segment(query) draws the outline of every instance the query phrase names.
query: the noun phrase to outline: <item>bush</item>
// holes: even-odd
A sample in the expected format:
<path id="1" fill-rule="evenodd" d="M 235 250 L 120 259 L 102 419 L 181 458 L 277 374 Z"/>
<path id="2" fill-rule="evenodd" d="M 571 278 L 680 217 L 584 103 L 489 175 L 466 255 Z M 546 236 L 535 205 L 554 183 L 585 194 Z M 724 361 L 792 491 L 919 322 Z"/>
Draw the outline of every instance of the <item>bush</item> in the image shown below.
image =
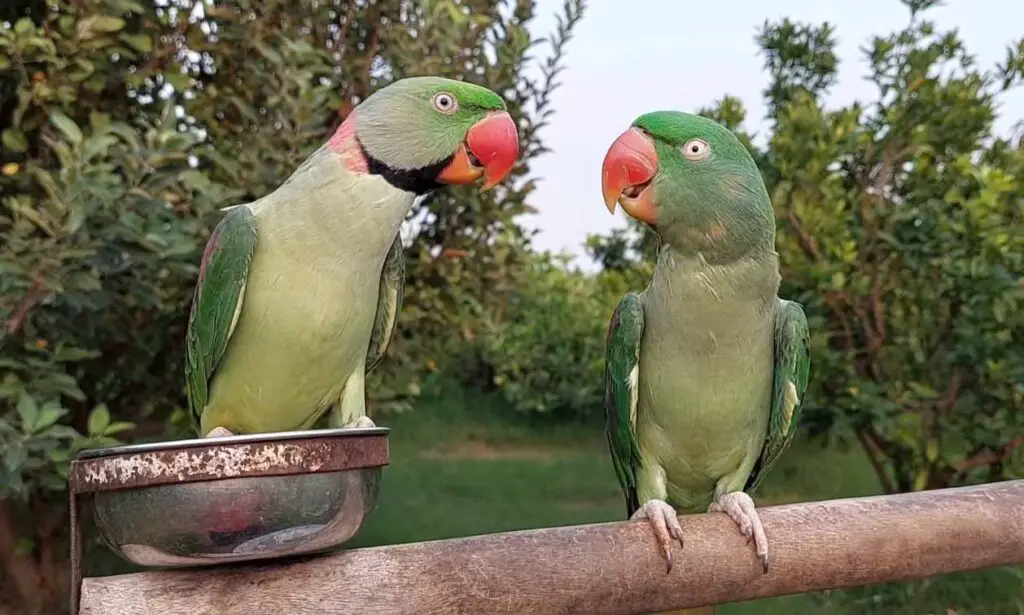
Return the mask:
<path id="1" fill-rule="evenodd" d="M 1010 466 L 1011 454 L 1024 440 L 1024 353 L 1018 341 L 1024 336 L 1024 222 L 1020 205 L 1024 187 L 1024 150 L 1019 139 L 1015 143 L 993 133 L 996 96 L 1024 78 L 1024 41 L 1008 51 L 1006 63 L 990 71 L 978 67 L 954 32 L 941 32 L 921 15 L 934 2 L 907 0 L 913 16 L 906 29 L 874 40 L 867 51 L 871 74 L 880 91 L 878 100 L 826 112 L 820 99 L 836 67 L 829 28 L 801 28 L 788 23 L 766 28 L 762 40 L 774 86 L 770 91 L 776 122 L 767 157 L 774 203 L 783 222 L 779 245 L 788 291 L 814 314 L 815 388 L 808 394 L 810 421 L 855 433 L 887 491 L 907 491 L 1006 478 L 1023 469 Z"/>
<path id="2" fill-rule="evenodd" d="M 539 255 L 518 281 L 516 293 L 508 308 L 508 321 L 489 326 L 482 342 L 482 357 L 493 369 L 493 382 L 512 406 L 523 413 L 541 413 L 560 418 L 595 418 L 603 415 L 604 380 L 603 376 L 605 331 L 614 308 L 628 288 L 622 274 L 611 271 L 591 276 L 569 268 L 566 259 Z"/>
<path id="3" fill-rule="evenodd" d="M 55 11 L 41 25 L 24 18 L 9 27 L 0 26 L 0 67 L 19 77 L 18 87 L 2 105 L 3 159 L 0 163 L 0 323 L 0 446 L 0 561 L 3 567 L 2 600 L 20 606 L 20 612 L 51 612 L 66 586 L 65 481 L 68 458 L 82 448 L 113 444 L 138 422 L 170 412 L 180 399 L 181 345 L 165 342 L 183 336 L 183 320 L 206 227 L 200 216 L 226 195 L 189 164 L 198 151 L 199 138 L 179 131 L 171 108 L 157 105 L 147 119 L 133 113 L 130 98 L 109 93 L 107 75 L 116 74 L 152 42 L 124 20 L 95 12 L 77 20 Z"/>

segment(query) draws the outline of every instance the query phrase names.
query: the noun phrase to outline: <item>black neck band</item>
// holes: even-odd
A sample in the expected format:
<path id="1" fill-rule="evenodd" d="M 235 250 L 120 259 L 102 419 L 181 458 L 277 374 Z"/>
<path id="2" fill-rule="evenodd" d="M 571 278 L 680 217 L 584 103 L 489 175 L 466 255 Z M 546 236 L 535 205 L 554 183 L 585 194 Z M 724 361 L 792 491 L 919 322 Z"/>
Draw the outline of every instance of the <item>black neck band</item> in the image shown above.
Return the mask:
<path id="1" fill-rule="evenodd" d="M 357 137 L 357 143 L 363 156 L 366 160 L 369 173 L 380 175 L 390 184 L 398 189 L 418 195 L 424 195 L 442 186 L 436 179 L 437 177 L 451 162 L 455 155 L 448 157 L 431 165 L 416 169 L 396 169 L 369 154 Z"/>

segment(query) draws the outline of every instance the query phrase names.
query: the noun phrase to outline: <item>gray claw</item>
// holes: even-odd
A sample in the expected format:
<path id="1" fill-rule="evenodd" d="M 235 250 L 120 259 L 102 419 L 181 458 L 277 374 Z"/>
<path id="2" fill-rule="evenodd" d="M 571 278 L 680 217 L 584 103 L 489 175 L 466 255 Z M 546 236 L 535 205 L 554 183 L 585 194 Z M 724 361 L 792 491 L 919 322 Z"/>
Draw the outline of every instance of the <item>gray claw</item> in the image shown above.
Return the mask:
<path id="1" fill-rule="evenodd" d="M 683 545 L 682 532 L 677 513 L 672 507 L 662 500 L 650 500 L 633 513 L 630 519 L 646 519 L 650 522 L 656 538 L 661 547 L 662 554 L 666 562 L 666 574 L 671 573 L 674 564 L 671 549 L 673 539 Z"/>

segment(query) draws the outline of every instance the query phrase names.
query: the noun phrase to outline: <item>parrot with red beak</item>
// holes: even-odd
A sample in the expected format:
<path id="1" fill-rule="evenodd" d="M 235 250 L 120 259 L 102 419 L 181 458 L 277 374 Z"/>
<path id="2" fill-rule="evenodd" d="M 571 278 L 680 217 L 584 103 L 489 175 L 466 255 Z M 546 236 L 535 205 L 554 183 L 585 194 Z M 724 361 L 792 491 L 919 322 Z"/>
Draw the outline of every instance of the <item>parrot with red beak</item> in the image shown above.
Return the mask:
<path id="1" fill-rule="evenodd" d="M 775 243 L 775 218 L 767 189 L 752 157 L 732 132 L 708 118 L 680 112 L 660 111 L 641 115 L 610 147 L 603 162 L 602 189 L 606 206 L 613 214 L 617 203 L 632 217 L 648 225 L 662 242 L 651 281 L 643 292 L 626 294 L 613 312 L 607 334 L 605 365 L 606 432 L 615 470 L 626 499 L 628 517 L 649 520 L 670 572 L 673 541 L 684 542 L 677 513 L 724 512 L 753 546 L 765 574 L 769 569 L 769 544 L 750 493 L 757 488 L 795 434 L 809 377 L 809 331 L 801 305 L 778 298 L 780 275 Z"/>
<path id="2" fill-rule="evenodd" d="M 518 131 L 502 97 L 484 87 L 437 77 L 404 78 L 378 90 L 359 104 L 327 142 L 309 156 L 278 189 L 254 202 L 232 206 L 214 230 L 205 248 L 188 324 L 186 374 L 190 410 L 200 437 L 308 429 L 327 411 L 331 427 L 372 427 L 365 406 L 365 374 L 379 362 L 393 336 L 403 293 L 404 264 L 399 227 L 417 201 L 445 184 L 470 184 L 482 178 L 484 191 L 502 181 L 514 167 L 519 153 Z"/>

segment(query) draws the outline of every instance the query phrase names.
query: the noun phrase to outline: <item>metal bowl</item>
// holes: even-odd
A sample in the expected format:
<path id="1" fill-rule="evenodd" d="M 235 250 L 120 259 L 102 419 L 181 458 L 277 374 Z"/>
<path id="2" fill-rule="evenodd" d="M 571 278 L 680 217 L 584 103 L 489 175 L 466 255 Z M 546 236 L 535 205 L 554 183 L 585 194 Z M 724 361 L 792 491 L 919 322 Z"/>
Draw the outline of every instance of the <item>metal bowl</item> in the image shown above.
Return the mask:
<path id="1" fill-rule="evenodd" d="M 315 430 L 208 438 L 83 451 L 71 466 L 71 490 L 90 497 L 96 525 L 107 546 L 127 560 L 143 566 L 177 567 L 197 566 L 264 559 L 326 551 L 341 545 L 356 533 L 375 506 L 382 467 L 388 463 L 387 428 Z"/>

